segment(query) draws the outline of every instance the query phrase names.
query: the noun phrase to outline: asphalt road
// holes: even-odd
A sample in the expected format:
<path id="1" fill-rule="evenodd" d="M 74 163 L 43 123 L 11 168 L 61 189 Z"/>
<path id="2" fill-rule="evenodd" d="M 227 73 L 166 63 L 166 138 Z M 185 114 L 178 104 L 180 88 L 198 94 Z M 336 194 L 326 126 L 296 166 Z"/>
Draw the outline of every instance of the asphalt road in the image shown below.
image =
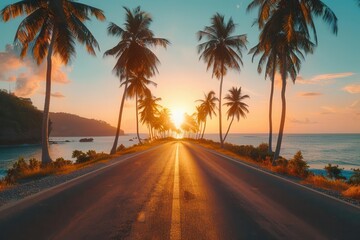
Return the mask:
<path id="1" fill-rule="evenodd" d="M 237 163 L 198 146 L 180 141 L 167 143 L 131 157 L 125 156 L 112 166 L 50 190 L 0 211 L 0 239 L 195 239 L 339 239 L 360 239 L 360 209 L 332 199 L 287 181 L 242 164 Z"/>

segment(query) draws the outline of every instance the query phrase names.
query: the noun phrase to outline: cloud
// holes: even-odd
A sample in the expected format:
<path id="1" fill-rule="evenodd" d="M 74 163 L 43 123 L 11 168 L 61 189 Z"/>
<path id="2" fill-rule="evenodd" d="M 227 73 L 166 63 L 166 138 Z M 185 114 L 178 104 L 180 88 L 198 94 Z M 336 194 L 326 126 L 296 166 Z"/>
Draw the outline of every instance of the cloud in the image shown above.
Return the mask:
<path id="1" fill-rule="evenodd" d="M 360 84 L 350 84 L 352 85 L 348 85 L 343 88 L 343 90 L 349 93 L 353 94 L 360 93 Z"/>
<path id="2" fill-rule="evenodd" d="M 64 98 L 65 97 L 62 93 L 58 92 L 55 92 L 51 94 L 52 97 L 59 98 Z"/>
<path id="3" fill-rule="evenodd" d="M 31 57 L 27 56 L 23 59 L 20 59 L 18 51 L 11 45 L 6 45 L 4 52 L 0 52 L 0 81 L 11 82 L 15 82 L 15 94 L 19 96 L 30 96 L 34 94 L 38 90 L 40 86 L 42 81 L 45 81 L 46 75 L 46 60 L 41 65 L 37 65 L 35 61 Z M 65 69 L 62 63 L 60 58 L 55 54 L 52 59 L 52 82 L 58 83 L 65 84 L 69 82 L 68 73 L 69 69 L 67 68 Z"/>
<path id="4" fill-rule="evenodd" d="M 322 93 L 318 92 L 300 92 L 299 91 L 298 96 L 305 97 L 314 97 L 323 95 Z"/>
<path id="5" fill-rule="evenodd" d="M 340 79 L 340 78 L 344 78 L 355 75 L 355 73 L 351 72 L 345 72 L 343 73 L 324 74 L 322 74 L 313 76 L 313 77 L 309 79 L 305 79 L 301 76 L 298 76 L 296 80 L 297 83 L 304 84 L 319 84 L 323 85 L 328 84 L 332 82 L 331 80 Z"/>
<path id="6" fill-rule="evenodd" d="M 290 120 L 291 122 L 297 124 L 316 124 L 319 122 L 309 120 L 308 118 L 303 119 L 305 120 L 291 119 Z"/>
<path id="7" fill-rule="evenodd" d="M 336 112 L 336 110 L 332 107 L 326 106 L 322 106 L 324 107 L 320 107 L 324 110 L 320 113 L 325 115 L 328 114 L 335 114 Z"/>

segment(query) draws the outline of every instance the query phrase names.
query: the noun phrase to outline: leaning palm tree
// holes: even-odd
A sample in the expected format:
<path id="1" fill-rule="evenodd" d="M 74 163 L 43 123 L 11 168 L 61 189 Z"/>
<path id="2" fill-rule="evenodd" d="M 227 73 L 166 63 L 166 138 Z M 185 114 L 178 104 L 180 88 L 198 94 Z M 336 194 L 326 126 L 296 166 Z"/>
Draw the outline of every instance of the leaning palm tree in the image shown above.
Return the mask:
<path id="1" fill-rule="evenodd" d="M 85 45 L 89 54 L 95 55 L 95 48 L 99 48 L 98 42 L 89 30 L 83 23 L 88 20 L 90 15 L 94 16 L 99 20 L 104 21 L 105 17 L 102 10 L 70 0 L 54 0 L 50 1 L 46 0 L 24 0 L 9 5 L 1 10 L 1 18 L 6 22 L 12 19 L 24 15 L 28 15 L 21 22 L 17 30 L 15 37 L 15 45 L 20 46 L 21 50 L 21 57 L 26 56 L 30 50 L 37 64 L 41 64 L 46 58 L 47 64 L 45 97 L 42 126 L 42 164 L 47 164 L 52 162 L 49 152 L 48 134 L 51 85 L 52 56 L 56 55 L 59 56 L 63 63 L 66 65 L 76 53 L 75 48 L 75 40 Z"/>
<path id="2" fill-rule="evenodd" d="M 109 35 L 119 37 L 120 39 L 119 43 L 114 47 L 108 50 L 104 53 L 104 57 L 109 55 L 117 57 L 117 61 L 113 69 L 117 76 L 120 77 L 120 83 L 132 73 L 142 72 L 144 76 L 148 78 L 154 75 L 158 72 L 157 66 L 160 62 L 156 55 L 151 51 L 149 47 L 163 46 L 165 49 L 169 43 L 168 40 L 161 38 L 155 38 L 153 32 L 149 29 L 152 19 L 150 15 L 142 10 L 138 7 L 132 11 L 124 6 L 126 13 L 125 28 L 120 27 L 114 23 L 110 23 L 107 30 Z M 116 151 L 121 124 L 123 108 L 128 86 L 129 85 L 125 84 L 124 91 L 120 106 L 117 128 L 113 145 L 110 153 L 114 154 Z"/>
<path id="3" fill-rule="evenodd" d="M 204 94 L 204 99 L 200 99 L 196 100 L 196 101 L 200 102 L 201 113 L 203 113 L 204 123 L 203 132 L 202 130 L 201 138 L 203 138 L 206 126 L 208 115 L 212 120 L 212 115 L 216 115 L 215 108 L 216 110 L 216 102 L 220 100 L 219 99 L 215 97 L 215 93 L 214 91 L 210 91 L 208 94 Z"/>
<path id="4" fill-rule="evenodd" d="M 228 121 L 231 118 L 227 131 L 224 137 L 224 143 L 228 134 L 234 119 L 236 117 L 237 121 L 239 121 L 240 117 L 245 118 L 246 118 L 246 113 L 249 113 L 248 106 L 247 104 L 242 101 L 250 97 L 248 96 L 250 95 L 242 95 L 241 91 L 241 87 L 237 88 L 233 87 L 229 90 L 229 94 L 226 95 L 224 99 L 228 101 L 227 102 L 223 104 L 229 108 L 227 112 L 227 117 Z"/>
<path id="5" fill-rule="evenodd" d="M 195 105 L 196 113 L 196 119 L 199 126 L 199 129 L 196 135 L 196 139 L 201 138 L 201 134 L 203 130 L 202 130 L 205 126 L 205 124 L 202 124 L 206 122 L 206 115 L 204 109 L 202 105 L 197 105 L 196 107 Z"/>
<path id="6" fill-rule="evenodd" d="M 200 55 L 200 59 L 203 59 L 207 64 L 207 70 L 212 68 L 212 76 L 214 76 L 220 80 L 219 99 L 218 111 L 219 115 L 219 132 L 221 147 L 223 147 L 222 124 L 222 117 L 221 106 L 223 79 L 229 69 L 233 69 L 240 71 L 240 66 L 243 64 L 242 59 L 242 51 L 246 46 L 247 41 L 246 39 L 246 35 L 236 35 L 232 36 L 235 30 L 235 25 L 231 17 L 227 23 L 225 23 L 224 16 L 217 13 L 211 18 L 211 25 L 204 28 L 204 30 L 198 32 L 198 40 L 201 41 L 204 37 L 207 41 L 198 45 L 198 52 Z"/>
<path id="7" fill-rule="evenodd" d="M 139 116 L 138 109 L 138 100 L 140 96 L 140 98 L 143 96 L 151 94 L 151 92 L 147 85 L 151 85 L 156 86 L 158 85 L 154 82 L 148 79 L 141 73 L 131 73 L 128 77 L 126 81 L 121 84 L 123 85 L 127 85 L 127 95 L 126 93 L 127 98 L 133 98 L 135 95 L 136 113 L 136 123 L 137 137 L 140 144 L 142 144 L 141 139 L 139 133 L 139 125 L 138 114 Z"/>

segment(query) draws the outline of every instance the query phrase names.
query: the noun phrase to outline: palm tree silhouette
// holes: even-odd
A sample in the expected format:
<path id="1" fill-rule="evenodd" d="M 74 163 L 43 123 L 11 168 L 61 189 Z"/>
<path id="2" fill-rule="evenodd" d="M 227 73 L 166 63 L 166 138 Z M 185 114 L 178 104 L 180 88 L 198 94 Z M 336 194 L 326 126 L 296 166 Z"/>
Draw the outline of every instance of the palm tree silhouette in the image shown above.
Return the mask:
<path id="1" fill-rule="evenodd" d="M 30 0 L 24 0 L 6 6 L 1 11 L 1 17 L 6 22 L 12 19 L 24 15 L 28 15 L 21 22 L 17 30 L 15 37 L 15 45 L 20 46 L 21 50 L 20 56 L 25 57 L 30 51 L 39 66 L 46 58 L 47 63 L 46 80 L 46 86 L 44 106 L 42 126 L 42 164 L 44 165 L 52 162 L 49 152 L 48 134 L 51 85 L 52 55 L 58 55 L 66 66 L 76 53 L 75 48 L 75 40 L 85 45 L 89 54 L 95 55 L 95 47 L 100 50 L 98 42 L 84 23 L 91 15 L 101 21 L 106 20 L 102 10 L 83 4 L 69 0 L 55 0 L 51 1 L 41 0 L 36 1 Z"/>
<path id="2" fill-rule="evenodd" d="M 214 91 L 210 91 L 208 94 L 204 94 L 204 99 L 199 99 L 195 101 L 201 102 L 200 106 L 200 116 L 203 118 L 204 122 L 203 130 L 201 134 L 201 138 L 203 138 L 206 126 L 208 116 L 209 116 L 211 120 L 212 118 L 213 113 L 216 117 L 216 111 L 215 113 L 216 106 L 216 102 L 220 100 L 219 99 L 215 97 L 215 93 Z M 202 113 L 203 116 L 201 116 Z"/>
<path id="3" fill-rule="evenodd" d="M 212 76 L 214 76 L 220 80 L 219 99 L 218 112 L 219 110 L 219 132 L 221 147 L 223 147 L 222 124 L 222 116 L 221 107 L 223 78 L 229 69 L 234 69 L 240 72 L 240 66 L 243 64 L 242 59 L 242 49 L 246 48 L 246 35 L 238 35 L 232 36 L 235 30 L 235 25 L 231 17 L 227 23 L 225 23 L 223 15 L 216 13 L 211 19 L 211 25 L 204 28 L 204 30 L 198 32 L 198 40 L 200 41 L 205 37 L 207 41 L 198 45 L 198 52 L 200 55 L 200 59 L 203 59 L 207 65 L 207 71 L 212 67 Z"/>
<path id="4" fill-rule="evenodd" d="M 127 95 L 126 93 L 127 98 L 133 98 L 135 95 L 136 113 L 136 123 L 137 137 L 140 144 L 142 144 L 142 142 L 139 133 L 139 124 L 138 115 L 139 117 L 138 108 L 138 101 L 140 96 L 140 98 L 143 96 L 151 94 L 151 92 L 147 85 L 151 85 L 156 86 L 158 85 L 154 82 L 146 78 L 145 77 L 142 73 L 131 73 L 128 77 L 126 81 L 121 84 L 123 85 L 127 85 Z"/>
<path id="5" fill-rule="evenodd" d="M 240 117 L 245 118 L 246 118 L 246 113 L 249 113 L 248 106 L 247 104 L 242 101 L 246 99 L 246 98 L 250 98 L 249 95 L 242 95 L 241 91 L 241 87 L 237 88 L 236 87 L 232 87 L 229 91 L 229 92 L 225 97 L 224 99 L 228 101 L 227 102 L 223 104 L 229 108 L 227 112 L 227 119 L 231 118 L 227 131 L 224 137 L 224 143 L 234 119 L 236 117 L 237 121 L 240 121 Z"/>
<path id="6" fill-rule="evenodd" d="M 114 47 L 108 50 L 104 53 L 104 57 L 109 55 L 117 57 L 117 61 L 113 69 L 117 76 L 120 77 L 120 82 L 128 78 L 130 74 L 142 72 L 146 79 L 154 75 L 158 72 L 157 66 L 160 62 L 156 55 L 148 48 L 150 47 L 163 46 L 165 49 L 170 42 L 168 40 L 161 38 L 155 38 L 153 32 L 149 29 L 152 19 L 150 15 L 142 10 L 138 7 L 132 11 L 124 6 L 126 12 L 125 23 L 125 28 L 123 29 L 114 23 L 110 23 L 108 27 L 108 35 L 119 37 L 120 39 L 119 43 Z M 114 154 L 116 151 L 121 124 L 123 108 L 128 86 L 126 83 L 124 86 L 124 91 L 120 106 L 117 128 L 113 146 L 110 153 Z"/>
<path id="7" fill-rule="evenodd" d="M 157 98 L 151 95 L 151 93 L 144 96 L 143 96 L 139 99 L 139 103 L 138 107 L 140 112 L 140 121 L 148 126 L 150 139 L 153 139 L 155 135 L 153 129 L 154 131 L 154 125 L 156 121 L 156 118 L 158 114 L 160 106 L 158 103 L 161 99 L 162 98 Z"/>

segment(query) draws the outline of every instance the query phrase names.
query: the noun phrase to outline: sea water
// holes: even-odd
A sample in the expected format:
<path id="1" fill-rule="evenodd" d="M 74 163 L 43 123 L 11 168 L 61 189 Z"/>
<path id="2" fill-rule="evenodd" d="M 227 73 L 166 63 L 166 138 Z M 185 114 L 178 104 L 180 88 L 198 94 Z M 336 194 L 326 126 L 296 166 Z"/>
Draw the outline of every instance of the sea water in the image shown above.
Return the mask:
<path id="1" fill-rule="evenodd" d="M 281 155 L 289 160 L 298 150 L 302 151 L 303 156 L 312 169 L 323 169 L 325 165 L 331 163 L 348 170 L 352 168 L 360 168 L 360 134 L 285 134 L 282 143 Z M 114 140 L 114 136 L 108 137 L 94 137 L 94 142 L 78 142 L 82 137 L 64 137 L 50 138 L 51 141 L 58 142 L 50 145 L 50 153 L 53 159 L 61 157 L 65 159 L 76 160 L 71 157 L 73 150 L 80 150 L 85 152 L 89 150 L 94 150 L 98 152 L 109 152 Z M 20 157 L 27 159 L 34 157 L 40 160 L 41 150 L 41 145 L 19 145 L 15 146 L 4 146 L 0 147 L 0 175 L 4 175 L 6 170 Z M 237 145 L 249 145 L 258 146 L 259 144 L 268 142 L 268 134 L 229 134 L 225 141 Z M 122 144 L 127 147 L 139 143 L 136 138 L 136 134 L 129 134 L 119 137 L 118 145 Z M 205 138 L 219 142 L 219 138 L 218 134 L 205 134 Z M 273 149 L 275 149 L 277 137 L 273 136 Z M 146 138 L 148 135 L 141 135 L 141 138 Z"/>

